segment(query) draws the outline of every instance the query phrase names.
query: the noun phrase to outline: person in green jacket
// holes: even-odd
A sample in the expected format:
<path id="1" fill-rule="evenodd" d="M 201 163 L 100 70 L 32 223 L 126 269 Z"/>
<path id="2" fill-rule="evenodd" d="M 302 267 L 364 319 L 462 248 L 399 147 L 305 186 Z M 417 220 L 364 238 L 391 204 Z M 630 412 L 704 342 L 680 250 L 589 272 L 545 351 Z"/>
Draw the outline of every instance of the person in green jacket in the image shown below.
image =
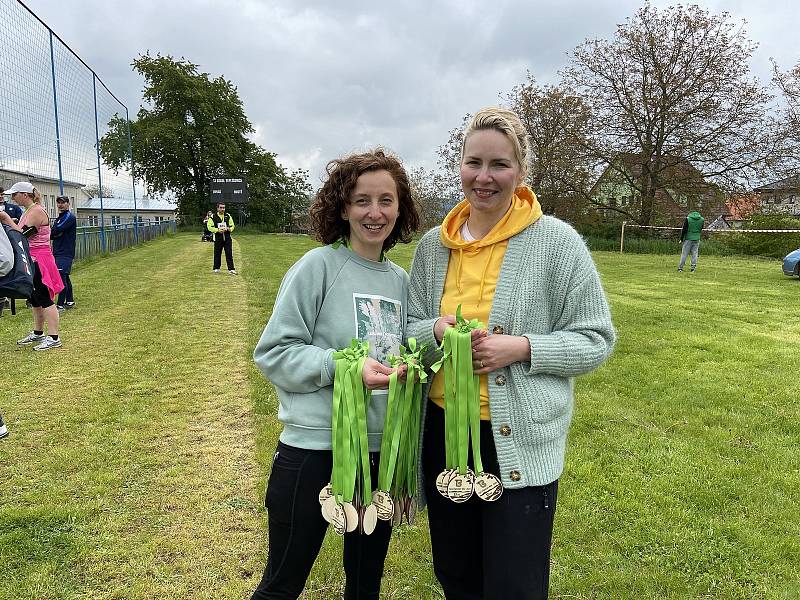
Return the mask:
<path id="1" fill-rule="evenodd" d="M 678 268 L 678 272 L 682 272 L 687 258 L 691 252 L 691 273 L 696 270 L 701 234 L 704 224 L 704 218 L 696 210 L 689 213 L 685 219 L 681 233 L 682 252 Z"/>

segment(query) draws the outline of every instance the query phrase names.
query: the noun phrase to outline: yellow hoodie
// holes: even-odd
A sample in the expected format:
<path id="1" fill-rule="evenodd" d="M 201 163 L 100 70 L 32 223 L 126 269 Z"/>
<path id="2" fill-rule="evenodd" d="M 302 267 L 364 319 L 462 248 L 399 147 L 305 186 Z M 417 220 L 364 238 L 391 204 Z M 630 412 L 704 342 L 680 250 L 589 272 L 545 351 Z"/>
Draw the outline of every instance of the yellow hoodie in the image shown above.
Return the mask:
<path id="1" fill-rule="evenodd" d="M 526 186 L 517 188 L 508 211 L 484 238 L 470 242 L 464 241 L 461 231 L 470 214 L 470 206 L 466 199 L 457 204 L 444 219 L 440 232 L 440 239 L 443 245 L 451 250 L 440 308 L 440 315 L 455 314 L 458 305 L 462 304 L 462 315 L 467 319 L 476 318 L 487 324 L 498 277 L 508 243 L 508 239 L 538 220 L 542 213 L 540 205 L 534 193 Z M 429 393 L 430 399 L 443 408 L 444 378 L 441 369 L 434 377 Z M 481 419 L 486 421 L 490 418 L 487 375 L 482 375 L 480 379 Z"/>

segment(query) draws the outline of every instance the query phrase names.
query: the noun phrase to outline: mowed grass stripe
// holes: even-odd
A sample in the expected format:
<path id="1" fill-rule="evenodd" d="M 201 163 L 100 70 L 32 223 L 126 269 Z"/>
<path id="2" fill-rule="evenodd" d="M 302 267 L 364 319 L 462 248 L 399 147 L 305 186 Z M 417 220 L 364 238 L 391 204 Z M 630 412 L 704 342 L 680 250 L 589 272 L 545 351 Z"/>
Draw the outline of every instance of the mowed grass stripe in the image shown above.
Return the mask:
<path id="1" fill-rule="evenodd" d="M 63 349 L 39 354 L 12 344 L 31 313 L 24 311 L 15 319 L 2 319 L 4 347 L 23 376 L 3 372 L 3 388 L 16 390 L 1 408 L 8 420 L 12 436 L 2 446 L 4 486 L 0 486 L 0 549 L 4 574 L 0 581 L 0 598 L 204 598 L 239 597 L 251 584 L 260 534 L 255 486 L 256 482 L 246 364 L 246 284 L 238 278 L 210 272 L 210 244 L 199 245 L 194 236 L 178 236 L 119 254 L 80 269 L 75 275 L 78 308 L 62 318 Z M 42 557 L 42 568 L 32 568 L 16 543 L 25 538 Z M 64 541 L 65 548 L 44 547 L 52 537 Z M 19 577 L 5 577 L 8 566 Z"/>

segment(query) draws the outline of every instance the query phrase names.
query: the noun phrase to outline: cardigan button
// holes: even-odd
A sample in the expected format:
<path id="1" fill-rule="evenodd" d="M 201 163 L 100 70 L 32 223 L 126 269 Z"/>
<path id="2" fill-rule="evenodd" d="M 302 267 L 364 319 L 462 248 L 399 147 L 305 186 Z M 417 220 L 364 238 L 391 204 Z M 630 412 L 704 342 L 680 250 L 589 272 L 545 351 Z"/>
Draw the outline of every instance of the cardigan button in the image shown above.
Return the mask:
<path id="1" fill-rule="evenodd" d="M 520 481 L 522 476 L 520 472 L 516 470 L 512 470 L 509 475 L 511 480 L 515 482 Z"/>
<path id="2" fill-rule="evenodd" d="M 498 375 L 495 380 L 495 383 L 500 386 L 501 386 L 505 385 L 506 381 L 506 377 L 503 375 Z"/>
<path id="3" fill-rule="evenodd" d="M 503 326 L 497 325 L 492 329 L 493 334 L 503 334 L 504 332 Z"/>
<path id="4" fill-rule="evenodd" d="M 509 425 L 505 424 L 500 427 L 499 431 L 502 436 L 510 436 L 511 432 L 511 428 Z"/>

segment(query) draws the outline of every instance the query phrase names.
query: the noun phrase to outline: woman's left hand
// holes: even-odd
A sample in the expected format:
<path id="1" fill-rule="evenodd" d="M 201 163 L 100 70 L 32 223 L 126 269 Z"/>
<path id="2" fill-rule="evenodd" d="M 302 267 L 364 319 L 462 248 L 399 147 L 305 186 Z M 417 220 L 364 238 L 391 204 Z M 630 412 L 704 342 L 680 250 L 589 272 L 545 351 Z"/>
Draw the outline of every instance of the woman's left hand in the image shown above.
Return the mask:
<path id="1" fill-rule="evenodd" d="M 505 367 L 516 362 L 526 362 L 530 360 L 530 344 L 528 338 L 520 336 L 493 334 L 473 340 L 472 348 L 474 372 L 479 375 L 486 374 L 494 370 Z"/>
<path id="2" fill-rule="evenodd" d="M 362 378 L 365 386 L 370 390 L 381 389 L 387 389 L 389 386 L 389 376 L 394 372 L 393 368 L 384 365 L 375 359 L 368 357 L 364 363 L 362 371 Z"/>

